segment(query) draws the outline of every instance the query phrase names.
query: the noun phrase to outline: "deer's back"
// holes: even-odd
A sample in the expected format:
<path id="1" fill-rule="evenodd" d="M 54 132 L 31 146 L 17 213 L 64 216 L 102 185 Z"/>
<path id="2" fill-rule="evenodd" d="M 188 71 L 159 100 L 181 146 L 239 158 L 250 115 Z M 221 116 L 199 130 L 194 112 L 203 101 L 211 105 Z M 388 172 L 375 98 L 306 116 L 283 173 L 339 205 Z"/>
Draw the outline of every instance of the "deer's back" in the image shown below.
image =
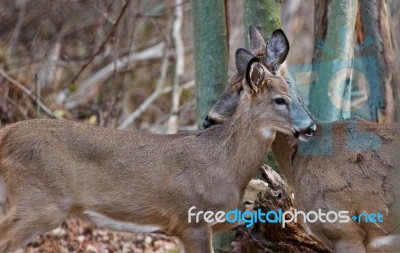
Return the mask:
<path id="1" fill-rule="evenodd" d="M 18 184 L 14 191 L 20 191 L 22 196 L 26 188 L 38 189 L 66 204 L 66 208 L 73 206 L 94 211 L 99 205 L 103 210 L 112 209 L 128 211 L 121 215 L 121 220 L 133 215 L 142 215 L 136 219 L 147 220 L 146 213 L 162 212 L 168 216 L 186 215 L 189 207 L 196 205 L 199 209 L 210 204 L 210 200 L 214 201 L 213 206 L 226 205 L 222 200 L 228 199 L 233 207 L 239 203 L 239 194 L 234 191 L 218 194 L 222 184 L 230 183 L 220 179 L 224 174 L 219 172 L 218 167 L 222 166 L 223 157 L 214 146 L 215 141 L 194 134 L 158 135 L 141 132 L 121 131 L 113 129 L 91 126 L 72 122 L 49 120 L 31 120 L 10 125 L 0 130 L 0 176 L 6 179 L 18 177 Z M 180 209 L 170 203 L 179 198 Z M 219 198 L 208 198 L 217 193 Z"/>
<path id="2" fill-rule="evenodd" d="M 400 132 L 400 125 L 394 124 L 381 124 L 363 121 L 347 120 L 335 123 L 322 125 L 319 129 L 318 135 L 322 137 L 299 148 L 298 153 L 294 156 L 293 169 L 296 205 L 301 209 L 310 211 L 321 209 L 327 211 L 349 211 L 350 216 L 361 213 L 375 213 L 380 212 L 384 217 L 384 222 L 372 224 L 362 223 L 356 225 L 351 220 L 349 224 L 330 224 L 326 226 L 309 224 L 313 227 L 329 237 L 329 229 L 334 234 L 342 229 L 355 232 L 360 229 L 369 237 L 381 236 L 392 232 L 399 223 L 399 214 L 397 205 L 400 195 L 398 184 L 400 169 L 396 160 L 399 151 L 397 147 L 395 138 Z M 314 152 L 314 154 L 301 154 L 301 149 L 309 152 Z M 349 229 L 349 226 L 358 226 L 358 228 Z"/>

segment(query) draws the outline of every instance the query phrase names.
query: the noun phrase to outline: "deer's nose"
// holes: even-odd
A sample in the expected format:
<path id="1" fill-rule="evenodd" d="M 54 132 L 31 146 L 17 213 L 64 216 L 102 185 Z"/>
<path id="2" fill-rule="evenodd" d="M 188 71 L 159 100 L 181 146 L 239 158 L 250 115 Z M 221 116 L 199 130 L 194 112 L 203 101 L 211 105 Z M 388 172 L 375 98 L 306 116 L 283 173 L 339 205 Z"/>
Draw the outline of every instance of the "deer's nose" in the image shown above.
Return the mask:
<path id="1" fill-rule="evenodd" d="M 215 121 L 211 119 L 207 116 L 206 116 L 203 122 L 203 128 L 206 129 L 210 127 L 215 124 Z"/>
<path id="2" fill-rule="evenodd" d="M 303 132 L 306 134 L 311 136 L 315 134 L 316 130 L 316 125 L 314 123 L 310 123 L 312 124 Z"/>

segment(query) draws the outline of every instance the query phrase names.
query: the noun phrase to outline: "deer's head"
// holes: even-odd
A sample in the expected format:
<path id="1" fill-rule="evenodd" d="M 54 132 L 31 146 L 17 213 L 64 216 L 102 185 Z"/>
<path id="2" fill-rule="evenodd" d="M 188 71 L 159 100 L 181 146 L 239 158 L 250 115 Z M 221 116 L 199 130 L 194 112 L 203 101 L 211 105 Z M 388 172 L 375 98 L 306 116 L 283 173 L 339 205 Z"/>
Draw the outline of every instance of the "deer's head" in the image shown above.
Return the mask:
<path id="1" fill-rule="evenodd" d="M 272 112 L 268 115 L 270 122 L 276 123 L 277 131 L 293 135 L 302 139 L 307 139 L 314 134 L 316 127 L 306 110 L 297 91 L 294 86 L 285 66 L 282 65 L 286 58 L 289 50 L 289 44 L 285 35 L 282 30 L 275 30 L 266 44 L 262 36 L 254 26 L 251 26 L 249 31 L 250 45 L 252 53 L 244 49 L 239 49 L 236 54 L 236 63 L 238 72 L 231 79 L 223 94 L 206 117 L 203 123 L 204 129 L 213 125 L 223 123 L 235 113 L 241 96 L 244 91 L 255 99 L 260 98 L 267 92 L 269 99 L 265 100 L 265 111 Z M 285 126 L 283 122 L 290 122 L 290 124 Z"/>

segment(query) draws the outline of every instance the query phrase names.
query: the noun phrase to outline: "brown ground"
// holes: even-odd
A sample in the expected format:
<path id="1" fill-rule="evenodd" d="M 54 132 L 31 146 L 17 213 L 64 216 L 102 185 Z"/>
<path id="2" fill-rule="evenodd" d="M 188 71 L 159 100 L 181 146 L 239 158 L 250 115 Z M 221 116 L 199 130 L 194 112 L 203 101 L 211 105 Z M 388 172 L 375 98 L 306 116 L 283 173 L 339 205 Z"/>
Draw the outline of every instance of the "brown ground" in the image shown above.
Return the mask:
<path id="1" fill-rule="evenodd" d="M 64 253 L 70 252 L 89 253 L 151 253 L 165 253 L 163 252 L 172 253 L 179 252 L 176 239 L 172 237 L 168 237 L 160 234 L 136 234 L 112 231 L 113 230 L 100 229 L 88 222 L 75 219 L 69 219 L 58 228 L 46 234 L 41 236 L 34 241 L 30 243 L 25 247 L 13 252 L 16 253 Z"/>

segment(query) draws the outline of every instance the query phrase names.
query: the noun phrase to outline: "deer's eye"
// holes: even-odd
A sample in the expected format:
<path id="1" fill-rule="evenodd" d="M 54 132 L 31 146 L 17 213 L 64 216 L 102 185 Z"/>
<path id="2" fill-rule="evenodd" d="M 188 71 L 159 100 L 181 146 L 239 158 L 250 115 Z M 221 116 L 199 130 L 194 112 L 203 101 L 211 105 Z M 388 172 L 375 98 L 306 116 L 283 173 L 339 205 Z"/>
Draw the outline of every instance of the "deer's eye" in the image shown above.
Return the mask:
<path id="1" fill-rule="evenodd" d="M 277 98 L 273 101 L 278 105 L 286 105 L 286 103 L 285 99 L 281 98 Z"/>

